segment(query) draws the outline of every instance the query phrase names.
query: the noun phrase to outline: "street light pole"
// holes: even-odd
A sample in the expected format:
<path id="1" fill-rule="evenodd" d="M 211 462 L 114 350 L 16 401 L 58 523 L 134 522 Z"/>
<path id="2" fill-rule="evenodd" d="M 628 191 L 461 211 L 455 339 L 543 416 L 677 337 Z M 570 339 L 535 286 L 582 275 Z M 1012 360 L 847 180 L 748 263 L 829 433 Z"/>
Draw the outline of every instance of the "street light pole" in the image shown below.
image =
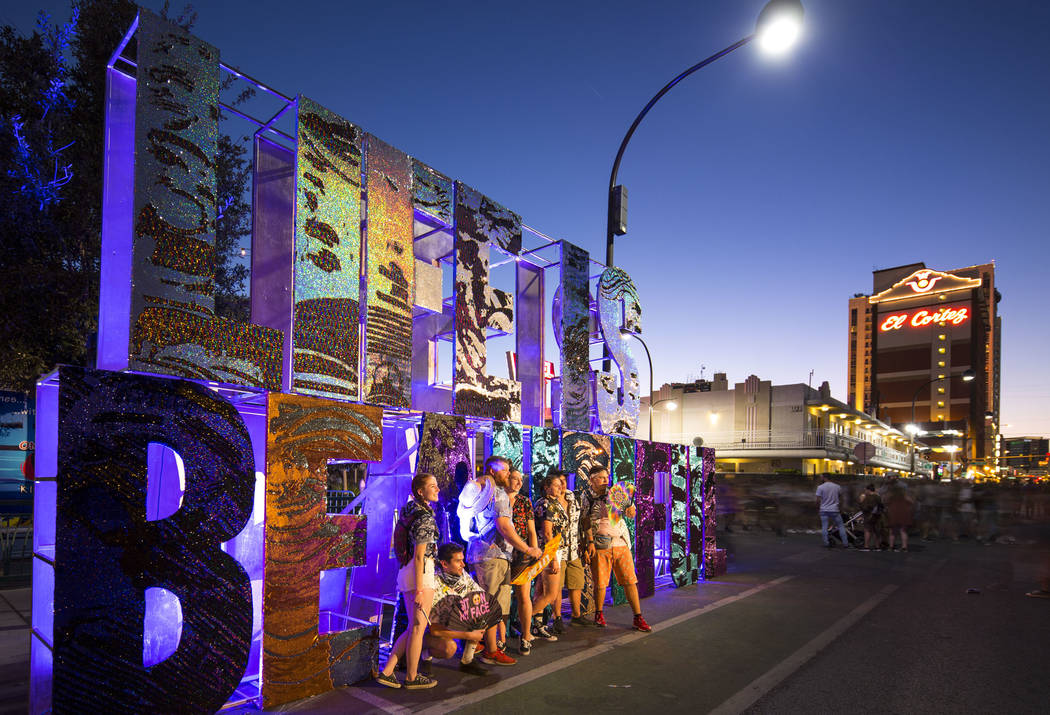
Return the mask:
<path id="1" fill-rule="evenodd" d="M 690 67 L 675 77 L 656 93 L 635 118 L 621 142 L 613 163 L 607 192 L 607 234 L 605 263 L 608 268 L 614 266 L 614 236 L 626 234 L 626 188 L 616 185 L 619 167 L 628 144 L 638 126 L 655 104 L 668 92 L 682 80 L 711 63 L 758 38 L 770 52 L 781 52 L 794 43 L 800 29 L 804 12 L 800 0 L 770 0 L 759 14 L 756 24 L 756 31 Z M 607 373 L 611 367 L 610 355 L 606 348 L 603 368 Z"/>

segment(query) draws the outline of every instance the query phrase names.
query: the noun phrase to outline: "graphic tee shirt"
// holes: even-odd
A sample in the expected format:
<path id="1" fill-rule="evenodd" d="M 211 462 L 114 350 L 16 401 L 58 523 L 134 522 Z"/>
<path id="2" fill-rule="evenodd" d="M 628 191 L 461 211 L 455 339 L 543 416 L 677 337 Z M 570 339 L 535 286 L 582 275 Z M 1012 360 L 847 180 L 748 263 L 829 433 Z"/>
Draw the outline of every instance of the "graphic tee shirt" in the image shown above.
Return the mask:
<path id="1" fill-rule="evenodd" d="M 610 517 L 609 504 L 609 492 L 607 488 L 601 495 L 597 495 L 589 487 L 584 491 L 581 501 L 581 514 L 590 521 L 595 535 L 611 536 L 611 547 L 631 547 L 629 530 L 625 519 L 621 518 L 614 522 Z"/>
<path id="2" fill-rule="evenodd" d="M 821 484 L 816 490 L 816 496 L 821 499 L 820 508 L 820 512 L 839 512 L 840 494 L 841 488 L 836 484 L 829 481 Z"/>
<path id="3" fill-rule="evenodd" d="M 513 548 L 497 530 L 497 519 L 503 517 L 513 520 L 513 514 L 509 496 L 504 489 L 497 487 L 493 488 L 493 497 L 474 515 L 474 530 L 478 535 L 471 539 L 467 551 L 467 559 L 469 563 L 476 564 L 489 559 L 500 558 L 510 561 Z"/>

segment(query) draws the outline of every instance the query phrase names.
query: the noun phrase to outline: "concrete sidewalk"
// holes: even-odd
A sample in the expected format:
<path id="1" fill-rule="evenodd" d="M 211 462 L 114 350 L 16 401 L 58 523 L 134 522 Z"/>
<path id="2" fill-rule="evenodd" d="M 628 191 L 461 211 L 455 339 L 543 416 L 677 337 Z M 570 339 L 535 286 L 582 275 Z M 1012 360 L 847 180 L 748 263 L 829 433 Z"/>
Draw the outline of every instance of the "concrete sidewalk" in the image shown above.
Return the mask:
<path id="1" fill-rule="evenodd" d="M 30 640 L 31 588 L 14 589 L 0 590 L 0 713 L 26 713 L 29 686 L 29 652 Z"/>

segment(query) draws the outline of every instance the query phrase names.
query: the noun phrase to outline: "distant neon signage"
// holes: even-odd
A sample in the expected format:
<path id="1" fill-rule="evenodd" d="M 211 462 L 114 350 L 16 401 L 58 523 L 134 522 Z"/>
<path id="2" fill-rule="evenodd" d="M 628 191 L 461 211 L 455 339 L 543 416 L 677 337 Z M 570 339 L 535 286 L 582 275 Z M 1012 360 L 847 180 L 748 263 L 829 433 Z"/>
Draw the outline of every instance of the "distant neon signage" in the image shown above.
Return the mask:
<path id="1" fill-rule="evenodd" d="M 900 329 L 907 326 L 919 328 L 934 324 L 944 324 L 959 325 L 970 319 L 970 309 L 966 307 L 946 307 L 935 310 L 922 309 L 911 312 L 894 313 L 886 316 L 879 328 L 882 333 Z"/>

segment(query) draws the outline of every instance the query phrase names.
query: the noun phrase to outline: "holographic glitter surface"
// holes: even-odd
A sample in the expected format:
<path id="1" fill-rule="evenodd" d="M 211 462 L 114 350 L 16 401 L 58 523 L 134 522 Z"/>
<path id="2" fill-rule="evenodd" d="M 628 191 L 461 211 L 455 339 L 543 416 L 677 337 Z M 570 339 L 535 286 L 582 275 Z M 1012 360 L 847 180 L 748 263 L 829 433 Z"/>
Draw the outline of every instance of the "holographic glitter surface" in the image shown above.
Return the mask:
<path id="1" fill-rule="evenodd" d="M 589 254 L 575 245 L 561 241 L 560 312 L 554 317 L 560 324 L 555 334 L 560 336 L 561 428 L 571 430 L 589 430 L 591 425 L 591 397 L 589 367 L 589 338 L 590 300 L 588 284 L 588 272 Z"/>
<path id="2" fill-rule="evenodd" d="M 627 333 L 641 332 L 640 314 L 641 310 L 635 286 L 629 276 L 621 268 L 609 267 L 603 272 L 600 278 L 597 301 L 601 332 L 613 360 L 619 369 L 619 380 L 615 373 L 596 371 L 596 405 L 602 431 L 608 434 L 619 434 L 632 437 L 636 434 L 639 413 L 640 395 L 637 364 L 632 353 Z"/>
<path id="3" fill-rule="evenodd" d="M 235 409 L 209 389 L 187 381 L 64 367 L 59 372 L 58 479 L 55 550 L 53 712 L 214 712 L 226 702 L 246 671 L 252 634 L 252 593 L 248 573 L 219 546 L 239 533 L 251 515 L 256 469 L 248 430 Z M 170 657 L 148 668 L 142 664 L 146 588 L 161 587 L 178 597 L 182 613 L 182 638 Z M 165 519 L 146 520 L 147 456 L 151 442 L 166 445 L 183 459 L 184 491 L 180 508 Z"/>
<path id="4" fill-rule="evenodd" d="M 370 405 L 355 405 L 313 397 L 270 393 L 268 400 L 265 555 L 266 559 L 263 604 L 262 697 L 266 708 L 321 693 L 366 677 L 372 663 L 360 664 L 356 672 L 341 670 L 336 678 L 336 665 L 357 650 L 372 651 L 378 638 L 375 629 L 358 633 L 345 644 L 336 646 L 338 634 L 319 633 L 319 575 L 322 570 L 365 565 L 366 523 L 363 515 L 326 515 L 327 461 L 334 458 L 374 462 L 382 458 L 382 407 Z"/>
<path id="5" fill-rule="evenodd" d="M 426 213 L 435 218 L 445 225 L 452 225 L 452 215 L 453 181 L 446 176 L 413 158 L 412 164 L 413 180 L 413 205 L 416 210 Z"/>
<path id="6" fill-rule="evenodd" d="M 457 474 L 463 483 L 471 475 L 472 469 L 465 418 L 459 416 L 425 412 L 422 423 L 416 472 L 434 474 L 440 488 L 442 505 L 446 504 L 458 495 Z"/>
<path id="7" fill-rule="evenodd" d="M 513 469 L 521 470 L 523 462 L 523 426 L 517 423 L 498 421 L 494 421 L 492 425 L 491 454 L 508 459 Z M 527 483 L 523 486 L 523 490 L 529 487 Z M 526 479 L 528 475 L 523 475 Z"/>
<path id="8" fill-rule="evenodd" d="M 145 9 L 140 9 L 138 37 L 138 80 L 136 88 L 134 218 L 129 359 L 130 369 L 279 390 L 282 338 L 280 331 L 214 317 L 214 252 L 216 205 L 215 155 L 217 150 L 219 70 L 219 51 Z"/>
<path id="9" fill-rule="evenodd" d="M 724 573 L 724 549 L 722 560 L 718 561 L 718 552 L 716 540 L 716 513 L 715 458 L 715 450 L 710 448 L 702 448 L 703 472 L 703 502 L 704 578 L 713 578 Z"/>
<path id="10" fill-rule="evenodd" d="M 591 468 L 599 465 L 608 469 L 610 465 L 610 437 L 606 435 L 580 432 L 564 431 L 562 437 L 562 468 L 570 474 L 570 485 L 573 489 L 578 501 L 589 483 L 588 474 Z M 581 613 L 585 615 L 593 614 L 595 609 L 593 577 L 590 568 L 584 568 L 584 586 L 581 597 Z"/>
<path id="11" fill-rule="evenodd" d="M 635 561 L 640 598 L 651 596 L 655 591 L 654 536 L 655 523 L 654 508 L 654 476 L 656 472 L 667 472 L 669 468 L 669 445 L 638 440 L 636 444 L 636 464 L 635 500 L 637 512 L 635 527 L 635 544 L 636 548 Z"/>
<path id="12" fill-rule="evenodd" d="M 486 329 L 490 328 L 510 332 L 513 328 L 513 295 L 491 288 L 489 281 L 489 259 L 490 243 L 494 243 L 511 253 L 519 253 L 521 249 L 521 218 L 460 182 L 456 182 L 455 227 L 455 299 L 454 390 L 453 411 L 457 414 L 518 422 L 521 414 L 521 384 L 516 381 L 487 375 Z"/>
<path id="13" fill-rule="evenodd" d="M 359 400 L 359 322 L 361 230 L 361 132 L 357 127 L 305 97 L 298 99 L 297 162 L 294 274 L 293 365 L 293 389 L 298 392 Z"/>
<path id="14" fill-rule="evenodd" d="M 367 251 L 365 370 L 365 400 L 371 403 L 406 408 L 410 407 L 411 395 L 412 330 L 412 302 L 414 293 L 413 212 L 411 189 L 411 157 L 368 134 L 365 144 L 367 207 Z"/>
<path id="15" fill-rule="evenodd" d="M 688 541 L 688 489 L 689 473 L 688 446 L 673 444 L 670 447 L 670 482 L 671 516 L 670 568 L 674 585 L 680 587 L 694 582 L 691 577 L 693 571 Z"/>
<path id="16" fill-rule="evenodd" d="M 611 462 L 611 477 L 613 482 L 627 486 L 633 490 L 635 482 L 635 447 L 633 439 L 613 436 L 611 440 L 612 455 Z M 612 583 L 613 600 L 615 605 L 621 605 L 626 602 L 626 597 L 623 587 L 618 583 L 613 574 Z M 635 519 L 624 517 L 627 524 L 629 533 L 635 534 Z M 636 540 L 632 539 L 631 548 L 633 558 L 636 554 Z"/>
<path id="17" fill-rule="evenodd" d="M 531 443 L 530 447 L 531 457 L 530 471 L 531 489 L 530 493 L 534 503 L 545 496 L 542 491 L 542 483 L 551 470 L 560 466 L 560 431 L 556 429 L 543 427 L 531 427 Z"/>

